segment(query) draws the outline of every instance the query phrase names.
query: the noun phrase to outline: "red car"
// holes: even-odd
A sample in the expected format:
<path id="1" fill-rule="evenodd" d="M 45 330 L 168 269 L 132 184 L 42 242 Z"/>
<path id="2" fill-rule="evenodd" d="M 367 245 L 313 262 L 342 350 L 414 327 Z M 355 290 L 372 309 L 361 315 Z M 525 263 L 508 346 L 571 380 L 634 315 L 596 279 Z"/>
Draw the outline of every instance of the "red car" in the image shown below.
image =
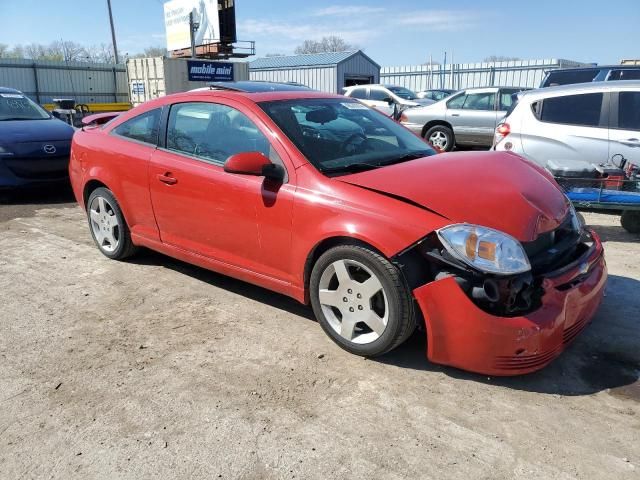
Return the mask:
<path id="1" fill-rule="evenodd" d="M 73 138 L 70 173 L 77 201 L 86 209 L 91 234 L 102 253 L 112 259 L 124 259 L 143 247 L 271 289 L 311 305 L 321 326 L 337 345 L 360 356 L 382 355 L 404 342 L 418 326 L 426 331 L 429 360 L 490 375 L 514 375 L 538 370 L 553 360 L 592 318 L 602 299 L 607 275 L 602 245 L 597 235 L 581 224 L 565 195 L 546 172 L 516 155 L 503 152 L 466 152 L 437 155 L 429 145 L 394 121 L 352 99 L 293 87 L 246 83 L 239 87 L 183 93 L 152 100 L 102 125 L 78 131 Z"/>

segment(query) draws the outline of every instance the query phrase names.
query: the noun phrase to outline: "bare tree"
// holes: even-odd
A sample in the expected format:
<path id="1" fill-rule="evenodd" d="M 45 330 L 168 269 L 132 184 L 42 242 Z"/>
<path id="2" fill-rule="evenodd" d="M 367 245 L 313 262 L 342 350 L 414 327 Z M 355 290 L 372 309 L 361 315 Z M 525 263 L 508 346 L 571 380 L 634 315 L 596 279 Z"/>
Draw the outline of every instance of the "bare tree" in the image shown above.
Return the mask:
<path id="1" fill-rule="evenodd" d="M 285 56 L 284 54 L 278 53 L 268 53 L 264 55 L 266 56 L 264 57 L 278 57 Z"/>
<path id="2" fill-rule="evenodd" d="M 358 49 L 353 45 L 349 44 L 342 38 L 335 36 L 327 36 L 318 41 L 314 40 L 306 40 L 293 51 L 297 54 L 321 53 L 330 52 L 340 52 Z"/>
<path id="3" fill-rule="evenodd" d="M 87 53 L 88 60 L 93 62 L 100 63 L 114 63 L 115 59 L 114 52 L 111 44 L 103 43 L 98 45 L 94 45 L 86 49 Z"/>
<path id="4" fill-rule="evenodd" d="M 0 58 L 8 58 L 10 53 L 9 45 L 0 43 Z"/>
<path id="5" fill-rule="evenodd" d="M 135 54 L 130 56 L 130 58 L 134 58 L 157 57 L 167 57 L 168 54 L 166 49 L 162 47 L 156 47 L 148 47 L 143 50 L 143 52 Z"/>
<path id="6" fill-rule="evenodd" d="M 483 62 L 488 63 L 496 62 L 513 61 L 521 60 L 521 58 L 517 57 L 491 55 L 491 56 L 487 57 L 483 59 Z"/>

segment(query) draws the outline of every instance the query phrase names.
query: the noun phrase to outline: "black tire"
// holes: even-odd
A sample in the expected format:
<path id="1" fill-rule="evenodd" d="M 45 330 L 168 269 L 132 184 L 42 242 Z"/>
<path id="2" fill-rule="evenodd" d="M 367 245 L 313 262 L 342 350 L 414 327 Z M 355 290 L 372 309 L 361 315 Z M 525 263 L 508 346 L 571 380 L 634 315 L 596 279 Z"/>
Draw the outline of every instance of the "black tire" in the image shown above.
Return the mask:
<path id="1" fill-rule="evenodd" d="M 640 233 L 640 211 L 627 210 L 622 213 L 620 221 L 622 226 L 627 232 L 631 233 L 636 234 Z"/>
<path id="2" fill-rule="evenodd" d="M 129 228 L 116 199 L 111 191 L 103 187 L 99 187 L 92 191 L 87 200 L 86 209 L 90 233 L 99 250 L 107 257 L 114 260 L 122 260 L 133 255 L 138 251 L 138 247 L 133 244 L 131 238 Z M 94 200 L 100 197 L 104 198 L 109 204 L 118 222 L 118 243 L 116 248 L 112 251 L 105 250 L 96 237 L 92 224 L 90 213 L 90 207 Z"/>
<path id="3" fill-rule="evenodd" d="M 431 144 L 431 137 L 435 134 L 440 134 L 446 136 L 446 145 L 444 146 L 436 145 L 446 152 L 450 152 L 454 148 L 455 144 L 455 137 L 453 131 L 448 127 L 444 125 L 437 125 L 428 129 L 425 134 L 424 138 Z"/>
<path id="4" fill-rule="evenodd" d="M 332 248 L 320 256 L 313 268 L 310 280 L 310 299 L 316 318 L 327 335 L 344 350 L 357 355 L 369 357 L 379 356 L 392 350 L 407 340 L 416 328 L 412 297 L 399 270 L 385 258 L 377 253 L 365 247 L 350 245 L 345 245 Z M 389 309 L 388 321 L 383 333 L 374 341 L 364 344 L 355 343 L 345 339 L 333 328 L 325 316 L 319 300 L 320 280 L 324 271 L 335 262 L 341 260 L 350 260 L 358 262 L 365 266 L 374 273 L 382 285 Z"/>

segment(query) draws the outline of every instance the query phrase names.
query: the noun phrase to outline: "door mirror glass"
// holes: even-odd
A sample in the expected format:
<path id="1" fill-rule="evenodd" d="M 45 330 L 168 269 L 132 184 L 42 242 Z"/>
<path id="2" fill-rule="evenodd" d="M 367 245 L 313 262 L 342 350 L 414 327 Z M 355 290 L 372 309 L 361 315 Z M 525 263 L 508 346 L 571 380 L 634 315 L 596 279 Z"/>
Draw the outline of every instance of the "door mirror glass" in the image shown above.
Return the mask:
<path id="1" fill-rule="evenodd" d="M 282 181 L 284 177 L 284 168 L 280 165 L 273 164 L 263 153 L 252 151 L 254 152 L 244 152 L 233 155 L 226 160 L 224 164 L 224 172 L 259 176 L 264 176 L 269 179 Z"/>
<path id="2" fill-rule="evenodd" d="M 386 97 L 382 100 L 385 101 L 387 104 L 392 105 L 394 104 L 394 100 L 390 97 Z"/>

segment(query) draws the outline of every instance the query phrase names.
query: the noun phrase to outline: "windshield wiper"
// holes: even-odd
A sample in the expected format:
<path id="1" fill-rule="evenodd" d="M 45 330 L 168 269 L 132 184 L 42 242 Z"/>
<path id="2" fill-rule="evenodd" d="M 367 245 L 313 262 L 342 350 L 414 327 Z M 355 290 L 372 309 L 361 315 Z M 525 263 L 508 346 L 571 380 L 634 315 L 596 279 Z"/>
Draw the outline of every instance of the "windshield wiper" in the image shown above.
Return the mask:
<path id="1" fill-rule="evenodd" d="M 1 118 L 0 121 L 19 121 L 36 120 L 40 120 L 36 118 L 12 117 L 8 117 L 6 118 Z"/>
<path id="2" fill-rule="evenodd" d="M 403 162 L 417 159 L 422 158 L 429 155 L 429 151 L 420 151 L 418 152 L 411 152 L 401 156 L 393 159 L 387 162 L 382 163 L 378 166 L 386 166 Z"/>
<path id="3" fill-rule="evenodd" d="M 379 168 L 383 165 L 360 162 L 361 163 L 354 163 L 338 167 L 328 168 L 323 168 L 322 171 L 324 173 L 350 173 L 369 170 Z"/>

